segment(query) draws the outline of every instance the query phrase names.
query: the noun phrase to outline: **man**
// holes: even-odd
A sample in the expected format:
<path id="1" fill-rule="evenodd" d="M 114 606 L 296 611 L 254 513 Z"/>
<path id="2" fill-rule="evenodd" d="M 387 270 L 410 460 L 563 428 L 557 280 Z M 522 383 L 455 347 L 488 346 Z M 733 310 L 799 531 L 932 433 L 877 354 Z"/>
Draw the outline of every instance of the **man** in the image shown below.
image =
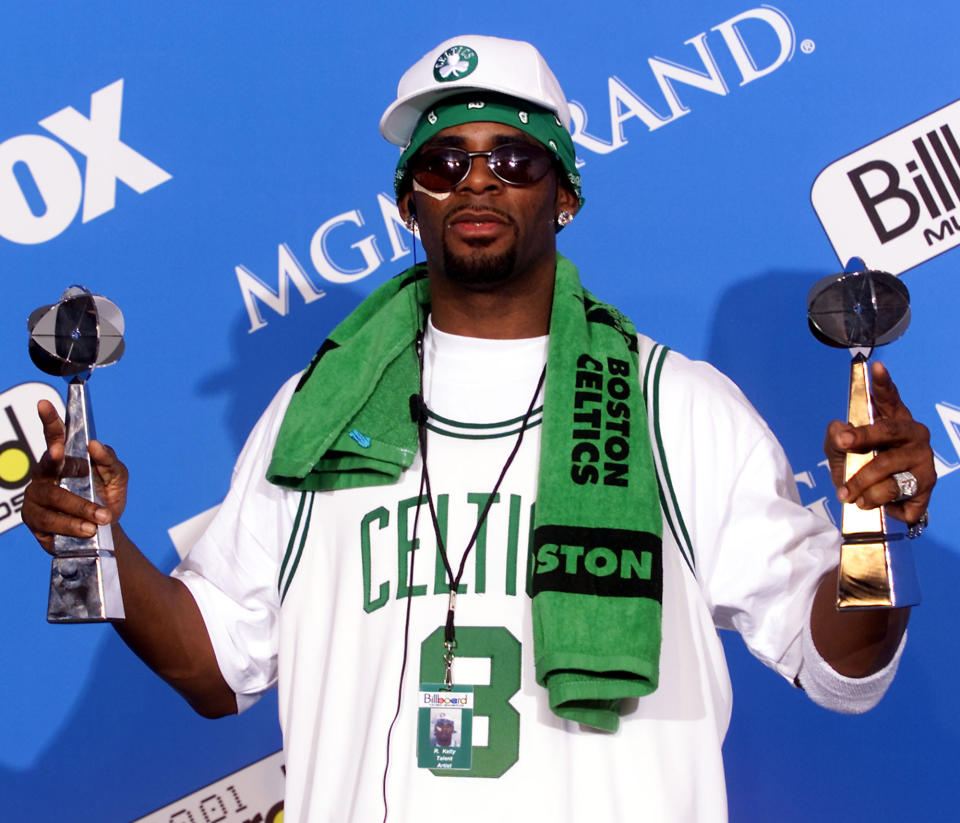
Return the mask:
<path id="1" fill-rule="evenodd" d="M 97 523 L 112 523 L 128 617 L 117 629 L 129 645 L 206 716 L 234 713 L 277 684 L 287 766 L 286 814 L 290 820 L 485 820 L 494 819 L 715 821 L 726 817 L 721 751 L 732 699 L 716 627 L 738 629 L 755 655 L 825 706 L 861 712 L 879 700 L 895 671 L 907 618 L 906 610 L 839 613 L 834 608 L 838 534 L 800 505 L 785 457 L 769 430 L 734 386 L 706 364 L 691 362 L 636 334 L 629 320 L 585 291 L 572 264 L 556 254 L 555 236 L 582 204 L 564 95 L 542 58 L 530 44 L 466 35 L 439 45 L 407 71 L 380 125 L 385 137 L 403 147 L 396 178 L 399 212 L 420 235 L 428 260 L 385 283 L 331 334 L 305 372 L 287 383 L 254 429 L 237 463 L 230 492 L 212 525 L 171 578 L 152 568 L 121 530 L 127 472 L 111 451 L 97 442 L 89 448 L 102 480 L 103 508 L 73 498 L 55 484 L 63 454 L 63 427 L 49 403 L 40 406 L 49 449 L 23 503 L 23 517 L 48 551 L 54 533 L 91 534 Z M 935 478 L 926 429 L 912 420 L 884 369 L 876 366 L 874 390 L 880 423 L 860 428 L 831 422 L 825 445 L 840 499 L 887 510 L 911 524 L 922 522 Z M 430 710 L 441 706 L 457 714 L 458 746 L 431 739 Z M 846 484 L 841 479 L 845 451 L 883 451 Z M 894 474 L 913 473 L 918 492 L 906 500 Z"/>

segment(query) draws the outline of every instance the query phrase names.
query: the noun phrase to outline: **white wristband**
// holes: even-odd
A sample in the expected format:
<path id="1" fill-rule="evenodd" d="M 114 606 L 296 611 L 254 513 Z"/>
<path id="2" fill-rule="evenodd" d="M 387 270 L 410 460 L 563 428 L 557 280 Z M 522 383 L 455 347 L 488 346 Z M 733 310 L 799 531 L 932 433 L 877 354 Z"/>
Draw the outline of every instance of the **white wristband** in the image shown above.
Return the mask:
<path id="1" fill-rule="evenodd" d="M 840 713 L 855 714 L 866 712 L 877 704 L 886 692 L 896 673 L 906 641 L 906 631 L 891 661 L 880 671 L 862 678 L 847 677 L 836 672 L 821 656 L 815 646 L 808 619 L 802 632 L 802 662 L 797 681 L 811 699 L 820 706 Z"/>

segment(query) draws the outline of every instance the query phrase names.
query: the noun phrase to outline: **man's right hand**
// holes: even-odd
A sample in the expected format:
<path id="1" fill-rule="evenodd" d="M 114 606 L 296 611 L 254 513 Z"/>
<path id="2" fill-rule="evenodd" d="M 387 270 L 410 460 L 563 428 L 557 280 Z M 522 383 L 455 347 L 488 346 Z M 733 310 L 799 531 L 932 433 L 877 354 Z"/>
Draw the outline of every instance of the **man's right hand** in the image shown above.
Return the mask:
<path id="1" fill-rule="evenodd" d="M 128 472 L 124 464 L 118 460 L 112 448 L 94 440 L 89 443 L 89 452 L 94 470 L 94 479 L 102 506 L 78 496 L 60 487 L 59 483 L 66 465 L 64 423 L 51 403 L 43 399 L 38 405 L 38 414 L 42 423 L 47 447 L 25 491 L 21 514 L 23 520 L 46 552 L 53 553 L 54 534 L 61 534 L 76 537 L 90 537 L 95 533 L 98 525 L 118 522 L 126 503 Z"/>
<path id="2" fill-rule="evenodd" d="M 111 448 L 95 440 L 89 443 L 89 453 L 94 469 L 94 480 L 102 505 L 84 499 L 60 487 L 60 478 L 71 474 L 70 460 L 65 455 L 65 426 L 53 406 L 45 400 L 37 404 L 47 447 L 25 492 L 21 516 L 43 548 L 52 554 L 54 534 L 82 537 L 92 536 L 99 524 L 111 524 L 126 617 L 113 626 L 136 654 L 179 692 L 203 715 L 212 718 L 237 712 L 235 695 L 223 678 L 202 616 L 188 588 L 179 580 L 160 573 L 128 538 L 118 521 L 126 504 L 128 471 Z"/>

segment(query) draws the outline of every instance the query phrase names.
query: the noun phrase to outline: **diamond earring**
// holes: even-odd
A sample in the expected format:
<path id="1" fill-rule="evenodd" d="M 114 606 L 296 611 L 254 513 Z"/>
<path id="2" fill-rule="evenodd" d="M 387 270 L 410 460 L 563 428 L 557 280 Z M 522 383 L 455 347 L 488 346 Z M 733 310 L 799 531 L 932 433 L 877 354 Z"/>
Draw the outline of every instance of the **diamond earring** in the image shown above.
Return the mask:
<path id="1" fill-rule="evenodd" d="M 563 210 L 556 216 L 556 222 L 559 227 L 562 228 L 568 225 L 574 219 L 574 215 L 569 210 Z"/>

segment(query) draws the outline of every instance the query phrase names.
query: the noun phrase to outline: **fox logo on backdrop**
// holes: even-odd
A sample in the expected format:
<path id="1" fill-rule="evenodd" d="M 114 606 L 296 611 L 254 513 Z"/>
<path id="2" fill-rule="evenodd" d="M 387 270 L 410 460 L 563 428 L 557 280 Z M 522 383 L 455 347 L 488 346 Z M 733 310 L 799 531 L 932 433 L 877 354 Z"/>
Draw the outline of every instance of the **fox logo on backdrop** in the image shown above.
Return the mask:
<path id="1" fill-rule="evenodd" d="M 840 260 L 860 257 L 869 266 L 898 274 L 960 244 L 960 107 L 960 101 L 956 101 L 830 164 L 816 177 L 811 194 L 813 206 Z"/>
<path id="2" fill-rule="evenodd" d="M 122 78 L 92 93 L 90 100 L 90 116 L 86 117 L 70 105 L 39 121 L 39 125 L 84 156 L 86 160 L 83 181 L 78 165 L 71 154 L 61 143 L 42 135 L 22 134 L 0 142 L 0 237 L 19 244 L 44 243 L 60 235 L 72 223 L 82 203 L 82 222 L 87 222 L 113 209 L 115 205 L 116 181 L 120 180 L 141 194 L 172 178 L 170 174 L 120 140 L 123 86 Z"/>

